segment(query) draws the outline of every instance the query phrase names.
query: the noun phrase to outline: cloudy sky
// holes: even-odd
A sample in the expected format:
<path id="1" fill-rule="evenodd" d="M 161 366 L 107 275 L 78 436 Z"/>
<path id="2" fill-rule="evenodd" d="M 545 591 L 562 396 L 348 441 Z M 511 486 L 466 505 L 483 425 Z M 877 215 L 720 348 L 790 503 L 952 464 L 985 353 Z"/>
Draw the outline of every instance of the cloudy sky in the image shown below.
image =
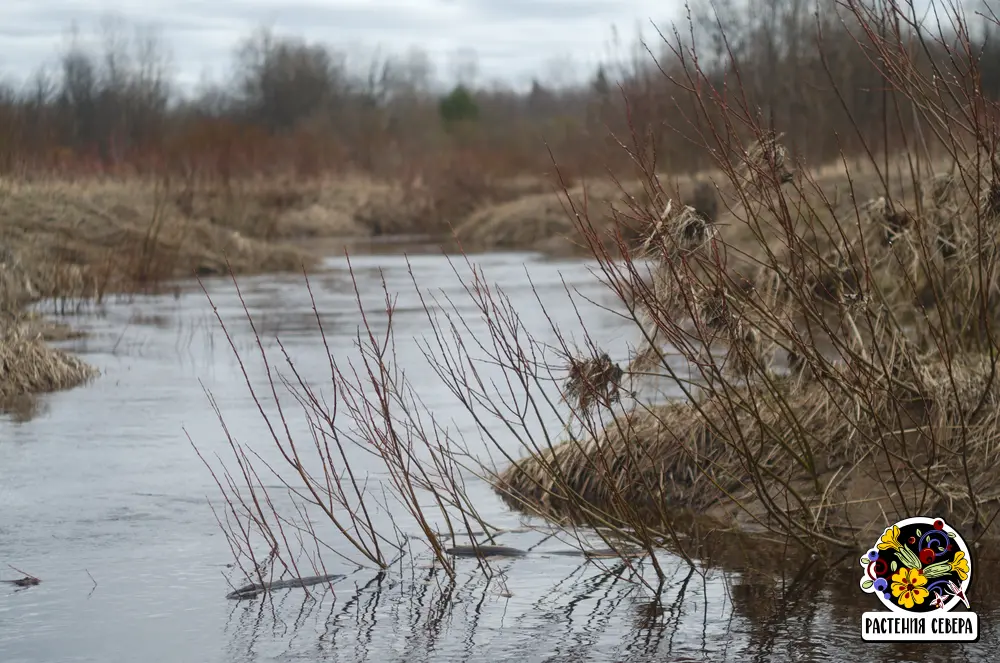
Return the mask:
<path id="1" fill-rule="evenodd" d="M 240 39 L 262 25 L 334 45 L 362 59 L 376 47 L 401 52 L 414 45 L 428 52 L 441 78 L 450 76 L 452 56 L 458 49 L 476 49 L 479 81 L 501 78 L 520 85 L 534 72 L 549 78 L 573 78 L 607 55 L 612 44 L 612 26 L 616 27 L 623 44 L 629 44 L 642 24 L 648 34 L 650 19 L 661 25 L 677 19 L 684 0 L 0 0 L 0 76 L 16 80 L 24 78 L 40 65 L 53 63 L 60 50 L 66 46 L 71 25 L 78 24 L 81 34 L 95 34 L 107 18 L 156 28 L 169 48 L 175 78 L 189 89 L 205 75 L 218 80 L 227 73 L 234 47 Z"/>

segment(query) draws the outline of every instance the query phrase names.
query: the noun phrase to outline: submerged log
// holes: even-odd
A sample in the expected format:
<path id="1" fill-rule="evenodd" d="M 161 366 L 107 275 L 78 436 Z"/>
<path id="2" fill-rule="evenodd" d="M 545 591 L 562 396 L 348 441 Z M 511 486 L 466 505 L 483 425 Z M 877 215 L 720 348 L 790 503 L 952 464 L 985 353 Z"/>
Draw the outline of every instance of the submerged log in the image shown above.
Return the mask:
<path id="1" fill-rule="evenodd" d="M 239 588 L 229 593 L 226 598 L 233 599 L 239 599 L 252 598 L 262 593 L 279 589 L 299 587 L 304 587 L 337 580 L 344 578 L 344 574 L 329 574 L 327 575 L 322 575 L 276 581 L 262 584 L 258 583 L 252 583 Z"/>

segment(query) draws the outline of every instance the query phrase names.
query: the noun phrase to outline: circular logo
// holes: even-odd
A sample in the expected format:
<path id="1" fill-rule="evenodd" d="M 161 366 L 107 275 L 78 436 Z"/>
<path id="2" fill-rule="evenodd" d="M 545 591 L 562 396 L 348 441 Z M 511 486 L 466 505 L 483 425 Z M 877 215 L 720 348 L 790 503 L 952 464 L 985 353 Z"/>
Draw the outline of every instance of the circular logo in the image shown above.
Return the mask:
<path id="1" fill-rule="evenodd" d="M 863 591 L 875 594 L 886 607 L 895 612 L 908 613 L 922 613 L 936 611 L 949 611 L 961 604 L 970 607 L 966 594 L 972 574 L 972 563 L 968 548 L 962 538 L 940 518 L 915 517 L 902 520 L 887 528 L 876 543 L 860 560 L 864 571 L 860 584 Z"/>

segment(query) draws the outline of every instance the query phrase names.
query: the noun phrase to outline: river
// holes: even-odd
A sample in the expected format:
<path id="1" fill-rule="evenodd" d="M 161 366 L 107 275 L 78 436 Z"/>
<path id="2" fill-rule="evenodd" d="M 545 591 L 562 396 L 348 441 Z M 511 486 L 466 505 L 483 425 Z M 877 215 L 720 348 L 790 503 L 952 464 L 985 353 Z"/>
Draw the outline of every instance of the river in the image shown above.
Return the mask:
<path id="1" fill-rule="evenodd" d="M 494 565 L 502 582 L 487 582 L 474 560 L 458 560 L 454 582 L 420 549 L 380 574 L 325 554 L 326 570 L 347 575 L 330 589 L 283 591 L 268 601 L 227 601 L 233 574 L 230 549 L 213 512 L 224 507 L 219 491 L 190 441 L 208 458 L 233 459 L 208 395 L 215 399 L 232 434 L 272 463 L 277 457 L 234 354 L 200 285 L 188 282 L 163 295 L 138 297 L 89 308 L 65 320 L 87 335 L 61 344 L 103 371 L 91 385 L 45 396 L 33 417 L 0 416 L 0 579 L 20 577 L 9 565 L 43 579 L 27 590 L 0 583 L 0 663 L 94 662 L 395 661 L 475 660 L 548 661 L 737 661 L 990 660 L 998 645 L 995 615 L 980 613 L 982 638 L 973 645 L 868 645 L 860 641 L 860 612 L 872 608 L 857 588 L 857 580 L 814 578 L 788 593 L 772 581 L 749 578 L 732 569 L 694 568 L 665 552 L 661 560 L 670 578 L 657 601 L 611 564 L 583 564 L 579 558 L 545 555 L 544 550 L 567 547 L 534 531 L 506 535 L 501 543 L 540 551 Z M 476 453 L 475 424 L 428 366 L 417 341 L 430 333 L 428 318 L 414 293 L 411 275 L 468 314 L 475 312 L 463 297 L 470 278 L 462 260 L 420 251 L 407 258 L 397 252 L 352 256 L 353 282 L 344 257 L 332 257 L 310 279 L 332 356 L 343 362 L 355 355 L 359 318 L 354 282 L 374 326 L 385 320 L 381 279 L 397 298 L 393 315 L 397 359 L 423 403 Z M 568 304 L 567 290 L 574 292 L 595 342 L 620 360 L 630 340 L 628 323 L 598 304 L 611 301 L 586 262 L 510 253 L 474 256 L 489 281 L 500 286 L 517 306 L 526 327 L 544 341 L 553 338 L 541 305 L 568 334 L 579 327 L 578 311 Z M 242 277 L 238 284 L 269 354 L 279 356 L 276 336 L 309 383 L 329 382 L 329 364 L 302 275 Z M 202 281 L 248 367 L 251 383 L 265 388 L 253 335 L 231 279 L 213 278 Z M 483 481 L 466 474 L 466 490 L 483 518 L 502 529 L 534 524 L 506 508 Z M 374 461 L 358 451 L 351 465 L 368 474 L 373 485 L 387 478 Z M 307 421 L 291 415 L 292 435 L 308 436 Z M 474 325 L 469 334 L 484 339 L 484 327 Z M 420 534 L 400 516 L 406 534 Z"/>

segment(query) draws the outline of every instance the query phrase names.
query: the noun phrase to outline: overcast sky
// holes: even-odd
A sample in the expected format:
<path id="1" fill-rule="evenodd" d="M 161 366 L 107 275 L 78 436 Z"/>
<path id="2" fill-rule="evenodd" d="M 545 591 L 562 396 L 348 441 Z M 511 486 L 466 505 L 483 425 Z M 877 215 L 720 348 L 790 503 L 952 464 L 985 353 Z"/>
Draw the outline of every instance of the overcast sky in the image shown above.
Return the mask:
<path id="1" fill-rule="evenodd" d="M 69 27 L 76 22 L 83 34 L 93 34 L 107 17 L 156 27 L 169 48 L 175 79 L 190 88 L 206 73 L 216 80 L 227 73 L 234 47 L 240 39 L 262 25 L 328 43 L 353 52 L 359 59 L 376 47 L 399 52 L 415 45 L 430 54 L 440 78 L 450 77 L 450 54 L 463 47 L 476 49 L 480 82 L 501 78 L 521 85 L 534 72 L 549 78 L 578 76 L 609 53 L 613 25 L 626 45 L 632 41 L 640 24 L 649 32 L 650 19 L 660 24 L 677 19 L 684 0 L 0 0 L 0 76 L 21 81 L 41 64 L 51 64 L 68 42 Z"/>

